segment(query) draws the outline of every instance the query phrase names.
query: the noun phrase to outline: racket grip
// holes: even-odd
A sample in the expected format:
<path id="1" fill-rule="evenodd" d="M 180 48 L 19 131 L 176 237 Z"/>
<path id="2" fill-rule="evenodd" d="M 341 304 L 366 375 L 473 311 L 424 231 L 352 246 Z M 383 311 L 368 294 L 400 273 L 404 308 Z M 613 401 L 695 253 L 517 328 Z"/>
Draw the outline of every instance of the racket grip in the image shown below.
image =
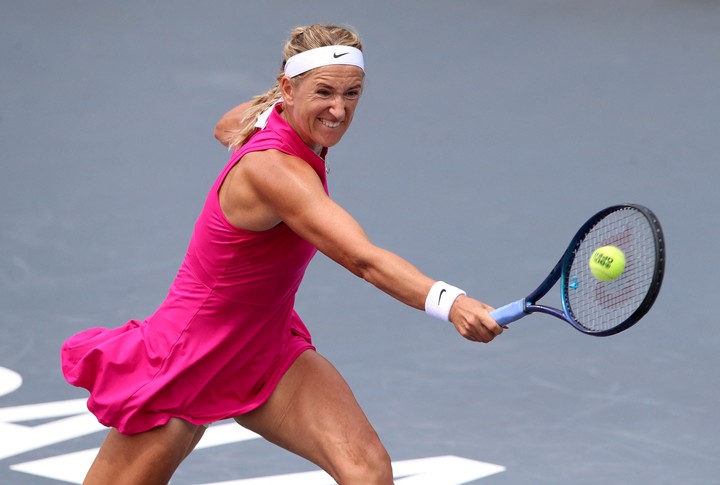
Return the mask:
<path id="1" fill-rule="evenodd" d="M 528 314 L 525 311 L 525 299 L 523 299 L 507 304 L 490 312 L 490 316 L 500 325 L 506 325 L 518 320 Z"/>

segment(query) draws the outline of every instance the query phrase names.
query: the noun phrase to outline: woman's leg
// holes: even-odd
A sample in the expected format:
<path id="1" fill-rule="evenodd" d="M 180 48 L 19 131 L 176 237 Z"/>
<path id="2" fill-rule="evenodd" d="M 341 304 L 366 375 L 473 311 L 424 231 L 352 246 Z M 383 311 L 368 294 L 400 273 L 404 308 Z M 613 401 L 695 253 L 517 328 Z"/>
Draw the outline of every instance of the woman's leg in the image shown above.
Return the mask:
<path id="1" fill-rule="evenodd" d="M 164 426 L 136 435 L 123 435 L 115 429 L 111 429 L 103 444 L 84 481 L 83 485 L 166 485 L 181 462 L 192 450 L 199 440 L 205 429 L 201 426 L 196 426 L 180 419 L 173 418 Z"/>
<path id="2" fill-rule="evenodd" d="M 197 426 L 193 437 L 181 461 L 188 457 L 195 448 L 200 441 L 203 435 L 207 428 L 204 426 Z"/>
<path id="3" fill-rule="evenodd" d="M 270 398 L 264 405 L 249 413 L 235 418 L 239 424 L 259 434 L 268 440 L 315 463 L 326 471 L 341 485 L 391 485 L 393 480 L 390 459 L 378 436 L 364 414 L 347 384 L 337 370 L 323 357 L 309 349 L 299 357 L 283 377 Z"/>

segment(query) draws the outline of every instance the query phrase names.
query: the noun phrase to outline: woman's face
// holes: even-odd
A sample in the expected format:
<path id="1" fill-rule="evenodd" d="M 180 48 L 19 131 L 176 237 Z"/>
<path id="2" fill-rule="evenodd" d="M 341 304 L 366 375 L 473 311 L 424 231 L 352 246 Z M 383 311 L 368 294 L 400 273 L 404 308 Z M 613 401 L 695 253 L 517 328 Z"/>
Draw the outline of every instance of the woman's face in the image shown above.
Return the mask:
<path id="1" fill-rule="evenodd" d="M 323 147 L 331 147 L 338 143 L 351 123 L 363 87 L 364 73 L 359 67 L 348 65 L 334 65 L 313 69 L 301 78 L 293 80 L 282 78 L 282 91 L 285 107 L 283 113 L 285 118 L 306 144 L 318 154 Z"/>

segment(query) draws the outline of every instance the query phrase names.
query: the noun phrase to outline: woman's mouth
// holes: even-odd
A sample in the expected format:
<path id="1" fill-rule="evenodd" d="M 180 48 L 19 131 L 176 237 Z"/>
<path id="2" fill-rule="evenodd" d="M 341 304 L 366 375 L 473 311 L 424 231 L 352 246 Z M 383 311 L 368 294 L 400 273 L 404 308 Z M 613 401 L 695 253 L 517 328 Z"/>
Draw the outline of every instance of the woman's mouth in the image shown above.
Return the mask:
<path id="1" fill-rule="evenodd" d="M 329 128 L 336 128 L 340 126 L 341 125 L 341 121 L 333 122 L 327 120 L 321 119 L 319 120 L 322 125 L 325 126 Z"/>

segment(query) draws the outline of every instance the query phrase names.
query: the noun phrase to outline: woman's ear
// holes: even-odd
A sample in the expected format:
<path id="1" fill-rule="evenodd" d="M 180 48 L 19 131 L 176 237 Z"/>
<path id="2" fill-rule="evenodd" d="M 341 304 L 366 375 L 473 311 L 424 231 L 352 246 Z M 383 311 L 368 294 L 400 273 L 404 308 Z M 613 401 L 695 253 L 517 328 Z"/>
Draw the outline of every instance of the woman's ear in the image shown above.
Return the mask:
<path id="1" fill-rule="evenodd" d="M 293 84 L 290 78 L 283 76 L 280 83 L 280 87 L 282 98 L 283 98 L 284 104 L 291 105 L 293 104 Z"/>

